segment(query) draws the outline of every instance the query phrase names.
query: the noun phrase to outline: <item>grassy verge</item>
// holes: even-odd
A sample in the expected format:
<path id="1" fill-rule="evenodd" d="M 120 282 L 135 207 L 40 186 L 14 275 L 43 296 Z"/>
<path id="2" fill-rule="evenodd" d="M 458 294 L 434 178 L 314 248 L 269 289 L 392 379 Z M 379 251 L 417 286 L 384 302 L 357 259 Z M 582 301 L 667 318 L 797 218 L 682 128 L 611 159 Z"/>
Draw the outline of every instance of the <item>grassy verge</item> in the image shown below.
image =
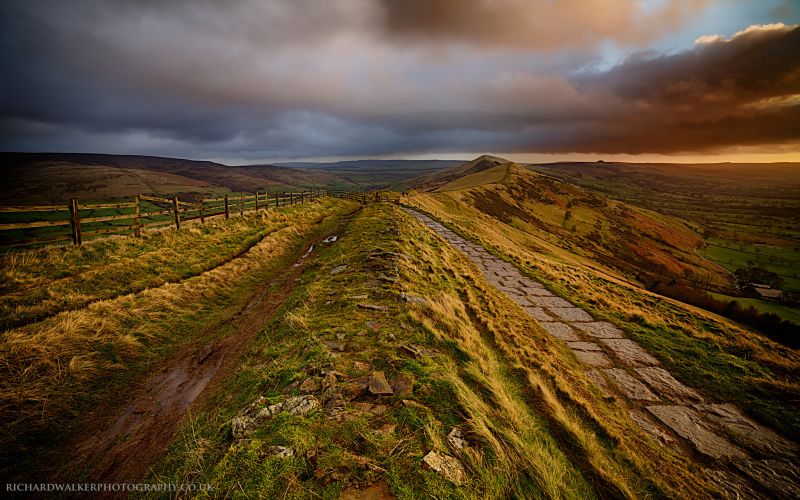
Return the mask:
<path id="1" fill-rule="evenodd" d="M 643 436 L 622 409 L 603 403 L 568 350 L 547 336 L 518 306 L 485 282 L 471 264 L 420 223 L 391 205 L 371 205 L 353 221 L 335 244 L 318 248 L 293 294 L 252 345 L 237 374 L 187 423 L 163 460 L 155 468 L 152 481 L 211 483 L 215 496 L 313 497 L 332 498 L 353 487 L 384 481 L 398 498 L 500 498 L 625 496 L 630 497 L 708 490 L 684 463 Z M 231 419 L 261 397 L 264 404 L 276 403 L 302 392 L 311 392 L 322 402 L 319 410 L 303 415 L 280 414 L 264 422 L 248 438 L 236 440 L 231 437 Z M 467 469 L 468 479 L 459 487 L 421 466 L 421 458 L 432 450 L 458 457 Z M 358 379 L 379 370 L 391 381 L 413 379 L 413 391 L 379 397 L 358 389 Z M 467 437 L 468 447 L 460 451 L 448 443 L 447 436 L 455 426 Z M 270 451 L 274 445 L 292 448 L 293 457 L 275 457 Z M 372 310 L 358 304 L 379 306 Z"/>
<path id="2" fill-rule="evenodd" d="M 219 218 L 209 221 L 206 225 L 195 224 L 185 227 L 182 231 L 166 230 L 154 232 L 145 232 L 142 238 L 125 237 L 104 239 L 79 247 L 55 247 L 11 253 L 0 259 L 0 330 L 39 320 L 65 310 L 80 308 L 94 301 L 107 299 L 179 281 L 214 268 L 239 255 L 271 233 L 291 226 L 294 222 L 295 214 L 305 212 L 305 207 L 295 206 L 281 209 L 249 214 L 226 221 Z"/>
<path id="3" fill-rule="evenodd" d="M 240 230 L 242 237 L 258 226 L 273 226 L 247 252 L 229 261 L 230 255 L 224 255 L 222 265 L 175 283 L 163 283 L 163 277 L 154 280 L 163 284 L 138 292 L 95 301 L 83 308 L 60 312 L 39 322 L 6 331 L 0 338 L 0 413 L 7 429 L 0 441 L 4 462 L 23 448 L 52 447 L 53 441 L 65 437 L 73 420 L 84 409 L 123 395 L 121 389 L 139 374 L 184 343 L 204 333 L 221 336 L 226 332 L 223 321 L 235 313 L 255 289 L 288 265 L 303 248 L 306 240 L 321 226 L 333 223 L 338 215 L 352 209 L 352 204 L 330 199 L 323 202 L 294 207 L 281 214 L 254 214 L 208 227 L 208 238 L 213 239 L 214 229 L 223 235 L 219 240 L 236 240 L 227 233 Z M 150 248 L 154 254 L 177 252 L 178 259 L 185 253 L 190 260 L 194 243 L 189 234 L 165 234 L 141 242 L 132 239 L 103 242 L 98 249 L 89 248 L 74 255 L 75 260 L 67 260 L 66 270 L 80 269 L 91 262 L 89 255 L 94 255 L 99 266 L 112 257 L 123 259 L 131 258 L 125 253 L 131 246 L 135 252 L 143 247 Z M 111 283 L 112 292 L 97 291 L 99 296 L 120 293 Z M 154 264 L 151 273 L 160 277 L 161 265 Z M 151 247 L 158 242 L 163 246 L 160 250 Z M 197 249 L 198 254 L 206 255 L 205 251 Z M 209 329 L 216 324 L 220 330 Z"/>
<path id="4" fill-rule="evenodd" d="M 793 350 L 771 341 L 763 336 L 706 311 L 653 294 L 627 282 L 562 249 L 532 245 L 533 238 L 516 228 L 479 212 L 466 203 L 456 203 L 444 194 L 418 195 L 407 200 L 502 257 L 512 262 L 562 296 L 590 311 L 594 316 L 612 321 L 648 349 L 681 381 L 699 389 L 712 400 L 734 402 L 757 419 L 796 440 L 800 437 L 800 418 L 797 405 L 800 394 L 800 356 Z"/>

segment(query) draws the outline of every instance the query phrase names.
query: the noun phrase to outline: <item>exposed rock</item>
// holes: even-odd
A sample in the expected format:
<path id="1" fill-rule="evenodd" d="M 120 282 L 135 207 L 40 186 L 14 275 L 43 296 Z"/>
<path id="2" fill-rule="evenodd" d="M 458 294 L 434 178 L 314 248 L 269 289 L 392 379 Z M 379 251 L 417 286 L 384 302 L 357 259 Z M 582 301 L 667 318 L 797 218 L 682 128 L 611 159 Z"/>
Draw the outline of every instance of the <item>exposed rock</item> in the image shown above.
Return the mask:
<path id="1" fill-rule="evenodd" d="M 360 361 L 354 361 L 353 364 L 353 369 L 358 372 L 362 372 L 371 370 L 371 365 L 368 363 Z"/>
<path id="2" fill-rule="evenodd" d="M 279 404 L 268 407 L 270 409 L 277 407 L 275 410 L 271 411 L 272 415 L 282 412 L 288 413 L 294 415 L 304 415 L 316 409 L 320 406 L 319 400 L 313 396 L 305 395 L 307 396 L 299 396 L 291 397 Z"/>
<path id="3" fill-rule="evenodd" d="M 601 338 L 600 340 L 613 350 L 616 355 L 625 363 L 633 366 L 648 365 L 655 365 L 660 363 L 636 343 L 628 339 L 613 339 Z"/>
<path id="4" fill-rule="evenodd" d="M 682 406 L 647 406 L 648 411 L 683 438 L 689 440 L 699 452 L 713 458 L 720 459 L 725 458 L 744 459 L 748 458 L 746 454 L 727 440 L 713 432 L 709 426 L 701 419 L 699 414 L 690 408 Z"/>
<path id="5" fill-rule="evenodd" d="M 468 446 L 468 442 L 465 440 L 461 431 L 459 428 L 454 427 L 450 432 L 447 437 L 447 441 L 453 451 L 458 452 L 462 450 Z"/>
<path id="6" fill-rule="evenodd" d="M 541 326 L 551 335 L 563 341 L 568 342 L 577 341 L 579 340 L 574 331 L 569 325 L 559 322 L 540 322 Z"/>
<path id="7" fill-rule="evenodd" d="M 739 462 L 735 463 L 736 467 L 742 472 L 764 488 L 772 493 L 776 498 L 800 498 L 800 469 L 792 460 L 774 459 L 766 460 L 754 460 Z"/>
<path id="8" fill-rule="evenodd" d="M 233 439 L 241 439 L 253 433 L 260 424 L 261 421 L 249 416 L 242 416 L 234 417 L 231 422 L 231 428 Z"/>
<path id="9" fill-rule="evenodd" d="M 357 307 L 364 309 L 380 311 L 388 311 L 388 307 L 387 306 L 383 306 L 371 304 L 364 303 L 360 303 L 356 305 L 359 306 Z"/>
<path id="10" fill-rule="evenodd" d="M 384 372 L 380 371 L 376 372 L 373 372 L 370 377 L 368 383 L 368 389 L 371 394 L 378 395 L 388 395 L 393 394 L 393 390 L 385 377 Z"/>
<path id="11" fill-rule="evenodd" d="M 411 396 L 413 392 L 414 377 L 413 376 L 401 373 L 397 375 L 391 379 L 390 384 L 394 392 L 395 393 L 401 396 Z"/>
<path id="12" fill-rule="evenodd" d="M 271 457 L 281 458 L 292 457 L 295 455 L 295 449 L 290 447 L 278 446 L 268 446 L 265 450 L 265 455 Z"/>
<path id="13" fill-rule="evenodd" d="M 395 498 L 386 482 L 380 482 L 362 489 L 352 488 L 342 491 L 339 497 L 339 500 L 391 500 Z"/>
<path id="14" fill-rule="evenodd" d="M 332 235 L 327 237 L 322 240 L 323 243 L 332 243 L 337 241 L 338 237 L 337 235 Z"/>
<path id="15" fill-rule="evenodd" d="M 299 388 L 301 394 L 311 394 L 319 391 L 320 387 L 319 380 L 315 377 L 310 377 L 303 381 Z"/>
<path id="16" fill-rule="evenodd" d="M 395 283 L 400 280 L 399 279 L 398 277 L 393 277 L 382 274 L 379 277 L 380 280 L 391 283 Z"/>
<path id="17" fill-rule="evenodd" d="M 738 475 L 732 473 L 724 470 L 708 469 L 703 469 L 704 473 L 723 495 L 723 497 L 732 500 L 754 500 L 763 498 L 763 495 L 756 492 L 751 486 L 748 481 Z"/>
<path id="18" fill-rule="evenodd" d="M 728 430 L 735 435 L 746 445 L 769 455 L 780 455 L 792 457 L 796 455 L 799 449 L 797 444 L 787 440 L 770 429 L 759 424 L 746 416 L 733 404 L 697 404 L 693 407 L 702 413 L 706 419 L 719 426 Z"/>
<path id="19" fill-rule="evenodd" d="M 463 466 L 459 460 L 451 456 L 444 454 L 440 454 L 435 451 L 430 451 L 422 460 L 423 466 L 441 475 L 449 481 L 457 485 L 461 485 L 466 479 L 466 472 Z"/>
<path id="20" fill-rule="evenodd" d="M 615 368 L 603 369 L 603 372 L 628 398 L 647 401 L 659 401 L 659 398 L 647 388 L 644 384 L 640 382 L 623 369 Z"/>
<path id="21" fill-rule="evenodd" d="M 345 342 L 340 341 L 336 340 L 327 340 L 322 342 L 322 344 L 328 347 L 330 350 L 335 351 L 343 352 L 346 350 L 346 346 Z"/>
<path id="22" fill-rule="evenodd" d="M 353 300 L 365 300 L 368 298 L 368 294 L 360 294 L 358 295 L 350 296 L 349 298 Z"/>
<path id="23" fill-rule="evenodd" d="M 641 378 L 661 395 L 679 403 L 696 402 L 702 402 L 703 398 L 692 389 L 684 385 L 675 379 L 665 370 L 659 367 L 644 367 L 635 369 Z"/>
<path id="24" fill-rule="evenodd" d="M 622 338 L 623 334 L 622 331 L 612 324 L 608 322 L 601 322 L 578 323 L 576 326 L 591 336 L 601 338 Z"/>
<path id="25" fill-rule="evenodd" d="M 326 374 L 322 380 L 321 385 L 323 391 L 327 391 L 336 385 L 337 379 L 336 375 L 332 370 Z"/>
<path id="26" fill-rule="evenodd" d="M 347 269 L 347 265 L 339 265 L 335 267 L 329 273 L 333 275 L 338 274 L 346 270 Z"/>

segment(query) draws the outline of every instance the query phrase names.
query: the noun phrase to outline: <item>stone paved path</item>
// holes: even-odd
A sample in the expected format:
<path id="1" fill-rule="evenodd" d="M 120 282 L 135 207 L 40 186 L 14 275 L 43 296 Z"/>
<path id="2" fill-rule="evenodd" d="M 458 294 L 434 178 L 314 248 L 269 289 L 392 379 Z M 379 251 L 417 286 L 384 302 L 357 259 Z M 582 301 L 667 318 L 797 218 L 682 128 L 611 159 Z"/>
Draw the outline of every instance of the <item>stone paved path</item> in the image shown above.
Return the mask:
<path id="1" fill-rule="evenodd" d="M 633 420 L 659 443 L 700 463 L 704 468 L 708 477 L 735 498 L 763 497 L 766 493 L 782 498 L 800 498 L 800 468 L 796 464 L 800 448 L 771 430 L 753 421 L 732 404 L 707 401 L 694 390 L 678 381 L 659 365 L 659 361 L 612 323 L 595 320 L 589 313 L 547 290 L 542 284 L 524 275 L 514 266 L 491 254 L 483 247 L 465 239 L 428 216 L 410 209 L 404 209 L 469 257 L 483 273 L 487 281 L 503 292 L 521 307 L 551 335 L 565 343 L 586 367 L 587 376 L 605 397 L 627 401 Z"/>

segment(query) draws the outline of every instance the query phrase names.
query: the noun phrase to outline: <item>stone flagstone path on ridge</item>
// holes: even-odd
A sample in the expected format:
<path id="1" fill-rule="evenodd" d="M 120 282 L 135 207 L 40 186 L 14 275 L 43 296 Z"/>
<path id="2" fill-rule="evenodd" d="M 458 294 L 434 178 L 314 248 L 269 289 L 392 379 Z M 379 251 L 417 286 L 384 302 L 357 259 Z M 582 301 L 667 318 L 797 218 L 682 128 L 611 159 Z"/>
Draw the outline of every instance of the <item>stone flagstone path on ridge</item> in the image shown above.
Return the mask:
<path id="1" fill-rule="evenodd" d="M 411 209 L 403 208 L 471 259 L 488 281 L 520 306 L 552 336 L 566 343 L 578 359 L 587 366 L 587 375 L 605 397 L 620 399 L 625 398 L 633 408 L 631 416 L 635 423 L 662 445 L 702 463 L 709 478 L 734 498 L 758 498 L 767 493 L 782 498 L 800 498 L 800 468 L 796 464 L 800 447 L 752 420 L 732 404 L 708 402 L 694 390 L 678 381 L 660 365 L 659 361 L 612 323 L 595 320 L 589 313 L 547 290 L 541 283 L 522 274 L 519 269 L 488 252 L 485 248 L 462 237 L 428 216 Z"/>

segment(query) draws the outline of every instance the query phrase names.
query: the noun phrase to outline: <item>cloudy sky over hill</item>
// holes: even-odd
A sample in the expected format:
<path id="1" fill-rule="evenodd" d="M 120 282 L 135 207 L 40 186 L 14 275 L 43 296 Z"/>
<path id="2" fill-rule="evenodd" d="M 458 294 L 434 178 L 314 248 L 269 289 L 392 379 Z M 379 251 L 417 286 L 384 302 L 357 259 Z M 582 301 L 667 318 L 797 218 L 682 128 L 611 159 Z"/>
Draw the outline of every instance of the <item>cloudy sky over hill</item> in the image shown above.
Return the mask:
<path id="1" fill-rule="evenodd" d="M 144 154 L 243 161 L 319 157 L 408 156 L 442 157 L 488 151 L 542 159 L 549 154 L 636 155 L 643 160 L 671 155 L 728 159 L 744 153 L 767 160 L 800 158 L 800 4 L 791 0 L 564 0 L 286 0 L 229 2 L 218 0 L 109 0 L 6 0 L 0 4 L 0 54 L 5 72 L 0 82 L 0 149 L 8 151 L 70 151 Z"/>

